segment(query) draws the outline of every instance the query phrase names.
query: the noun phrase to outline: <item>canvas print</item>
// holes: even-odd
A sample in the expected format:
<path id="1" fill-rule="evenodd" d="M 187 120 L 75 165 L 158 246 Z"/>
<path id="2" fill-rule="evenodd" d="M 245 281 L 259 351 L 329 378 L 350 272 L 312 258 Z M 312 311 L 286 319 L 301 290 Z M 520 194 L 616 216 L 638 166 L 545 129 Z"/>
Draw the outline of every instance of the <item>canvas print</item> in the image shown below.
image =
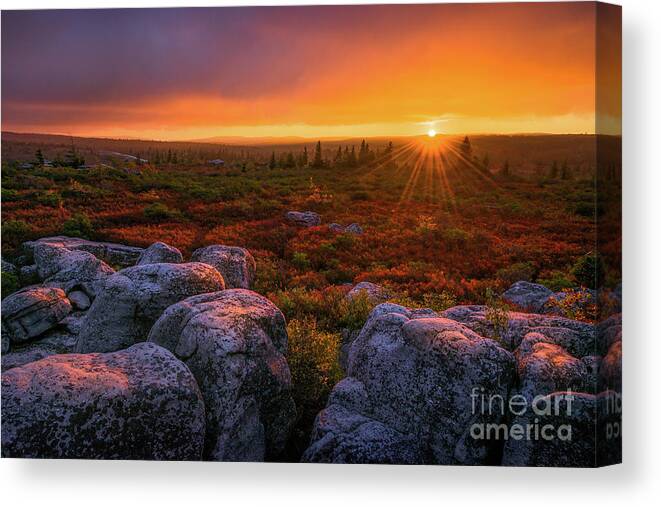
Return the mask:
<path id="1" fill-rule="evenodd" d="M 1 457 L 34 458 L 378 464 L 594 467 L 621 462 L 622 362 L 621 180 L 621 7 L 597 2 L 527 3 L 2 11 L 2 386 Z"/>

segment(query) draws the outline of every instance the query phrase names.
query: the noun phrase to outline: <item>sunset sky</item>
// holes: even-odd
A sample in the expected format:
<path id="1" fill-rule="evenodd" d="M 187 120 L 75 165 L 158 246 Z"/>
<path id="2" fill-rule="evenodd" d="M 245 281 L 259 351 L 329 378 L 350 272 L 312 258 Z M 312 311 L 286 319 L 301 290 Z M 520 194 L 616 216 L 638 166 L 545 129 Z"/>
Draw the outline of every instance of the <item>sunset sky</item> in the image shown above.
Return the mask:
<path id="1" fill-rule="evenodd" d="M 2 12 L 2 130 L 160 139 L 194 139 L 215 136 L 293 136 L 318 137 L 419 135 L 431 128 L 443 133 L 501 132 L 595 132 L 595 8 L 593 3 L 550 3 L 542 4 L 238 8 L 36 11 Z M 620 116 L 619 102 L 615 101 L 603 112 L 609 121 Z"/>

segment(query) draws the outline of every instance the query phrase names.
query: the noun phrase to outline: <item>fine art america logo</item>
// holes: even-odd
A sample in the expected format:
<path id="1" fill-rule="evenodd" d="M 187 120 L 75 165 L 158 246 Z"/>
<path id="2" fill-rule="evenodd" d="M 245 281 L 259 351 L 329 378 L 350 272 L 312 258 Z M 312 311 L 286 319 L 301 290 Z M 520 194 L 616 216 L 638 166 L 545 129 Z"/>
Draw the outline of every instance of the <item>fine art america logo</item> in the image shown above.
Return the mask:
<path id="1" fill-rule="evenodd" d="M 504 396 L 497 394 L 486 394 L 483 387 L 474 387 L 471 393 L 472 415 L 495 416 L 505 416 L 507 412 L 513 416 L 529 415 L 522 424 L 518 423 L 509 424 L 480 421 L 473 424 L 470 429 L 470 435 L 477 440 L 544 440 L 550 441 L 556 439 L 563 441 L 572 441 L 572 426 L 568 424 L 552 424 L 544 421 L 551 417 L 566 421 L 572 414 L 572 404 L 575 398 L 573 392 L 560 393 L 553 397 L 541 395 L 535 397 L 530 400 L 521 394 L 515 394 L 507 400 Z"/>

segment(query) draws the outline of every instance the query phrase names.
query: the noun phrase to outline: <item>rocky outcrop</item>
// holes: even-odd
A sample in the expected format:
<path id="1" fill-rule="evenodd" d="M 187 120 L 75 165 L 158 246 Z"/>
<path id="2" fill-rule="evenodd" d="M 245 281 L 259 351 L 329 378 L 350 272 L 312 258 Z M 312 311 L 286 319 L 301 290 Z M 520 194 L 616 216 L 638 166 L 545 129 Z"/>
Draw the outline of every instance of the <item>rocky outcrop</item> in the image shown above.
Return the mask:
<path id="1" fill-rule="evenodd" d="M 249 251 L 243 248 L 234 246 L 212 245 L 194 251 L 191 258 L 192 261 L 201 262 L 208 264 L 216 268 L 223 277 L 227 288 L 240 288 L 249 289 L 254 281 L 256 270 L 256 263 Z"/>
<path id="2" fill-rule="evenodd" d="M 347 294 L 347 298 L 351 301 L 363 293 L 371 303 L 381 303 L 386 301 L 390 296 L 386 289 L 379 285 L 369 282 L 358 282 Z"/>
<path id="3" fill-rule="evenodd" d="M 288 211 L 285 216 L 286 220 L 295 225 L 306 227 L 320 226 L 321 222 L 321 216 L 315 212 L 309 211 L 302 212 L 294 211 Z"/>
<path id="4" fill-rule="evenodd" d="M 546 337 L 538 333 L 528 333 L 515 353 L 519 383 L 519 392 L 530 402 L 535 396 L 551 394 L 556 391 L 568 391 L 581 392 L 587 387 L 588 373 L 586 366 L 581 360 L 575 358 L 569 354 L 560 346 L 546 342 Z"/>
<path id="5" fill-rule="evenodd" d="M 288 341 L 284 317 L 277 307 L 265 298 L 249 290 L 231 289 L 225 291 L 191 297 L 168 308 L 154 325 L 148 339 L 170 350 L 186 364 L 197 380 L 207 407 L 207 431 L 205 447 L 205 459 L 221 461 L 259 461 L 276 458 L 283 451 L 288 434 L 295 417 L 295 409 L 291 394 L 291 376 L 285 357 Z"/>
<path id="6" fill-rule="evenodd" d="M 539 399 L 535 404 L 529 404 L 523 414 L 514 418 L 508 433 L 512 436 L 512 428 L 516 427 L 517 438 L 507 438 L 504 447 L 502 464 L 508 466 L 592 467 L 596 465 L 596 397 L 592 394 L 569 392 L 555 392 Z"/>
<path id="7" fill-rule="evenodd" d="M 11 343 L 20 344 L 39 336 L 54 327 L 68 315 L 72 309 L 71 305 L 62 289 L 54 288 L 34 287 L 25 289 L 8 296 L 2 301 L 2 328 L 7 335 Z"/>
<path id="8" fill-rule="evenodd" d="M 1 259 L 1 270 L 3 273 L 7 273 L 13 275 L 18 276 L 19 272 L 17 267 L 13 264 L 7 261 L 6 262 L 4 258 Z"/>
<path id="9" fill-rule="evenodd" d="M 47 285 L 59 287 L 68 293 L 74 289 L 82 292 L 92 299 L 102 290 L 108 278 L 116 272 L 112 268 L 92 254 L 81 250 L 72 250 L 47 243 L 37 243 L 33 249 L 34 260 L 39 278 Z"/>
<path id="10" fill-rule="evenodd" d="M 1 370 L 4 371 L 54 355 L 59 354 L 67 354 L 75 351 L 77 340 L 77 335 L 66 329 L 62 329 L 66 320 L 65 318 L 61 323 L 61 327 L 51 331 L 37 340 L 18 345 L 12 346 L 11 351 L 3 352 L 1 363 Z"/>
<path id="11" fill-rule="evenodd" d="M 168 245 L 162 242 L 156 242 L 151 245 L 141 253 L 137 261 L 137 265 L 153 264 L 158 263 L 183 263 L 183 257 L 180 251 L 176 248 Z"/>
<path id="12" fill-rule="evenodd" d="M 69 250 L 83 251 L 88 252 L 112 266 L 122 268 L 135 265 L 143 251 L 142 248 L 107 242 L 96 242 L 83 239 L 64 236 L 53 236 L 27 242 L 23 244 L 23 248 L 28 257 L 34 254 L 34 247 L 40 244 L 49 244 L 53 246 L 65 248 Z"/>
<path id="13" fill-rule="evenodd" d="M 520 345 L 525 335 L 531 332 L 536 332 L 545 336 L 547 343 L 553 343 L 560 346 L 577 358 L 581 358 L 587 355 L 595 355 L 595 327 L 591 324 L 557 316 L 524 313 L 518 312 L 507 312 L 507 325 L 502 329 L 495 329 L 499 324 L 489 317 L 489 312 L 487 306 L 473 305 L 460 305 L 448 309 L 442 312 L 442 316 L 462 323 L 477 333 L 485 337 L 498 338 L 499 342 L 509 350 L 513 350 Z"/>
<path id="14" fill-rule="evenodd" d="M 104 289 L 94 301 L 82 323 L 76 352 L 107 352 L 122 349 L 138 342 L 145 341 L 152 326 L 167 307 L 190 296 L 224 289 L 224 283 L 221 275 L 211 266 L 201 263 L 191 263 L 177 264 L 162 263 L 136 266 L 119 271 L 107 280 Z"/>
<path id="15" fill-rule="evenodd" d="M 509 289 L 502 294 L 502 299 L 524 310 L 536 313 L 541 312 L 549 299 L 554 294 L 551 290 L 542 285 L 524 281 L 517 281 Z"/>
<path id="16" fill-rule="evenodd" d="M 356 223 L 353 223 L 345 227 L 337 223 L 332 223 L 328 225 L 328 228 L 334 232 L 339 233 L 344 233 L 358 235 L 362 235 L 364 231 L 360 225 Z"/>
<path id="17" fill-rule="evenodd" d="M 142 343 L 123 351 L 106 354 L 76 354 L 56 355 L 12 369 L 2 374 L 2 457 L 102 459 L 194 460 L 201 459 L 205 426 L 203 402 L 195 381 L 189 370 L 167 350 L 150 343 Z"/>
<path id="18" fill-rule="evenodd" d="M 514 374 L 514 357 L 494 341 L 480 336 L 465 326 L 446 318 L 439 317 L 429 310 L 415 311 L 393 304 L 381 304 L 374 309 L 359 336 L 353 341 L 349 355 L 348 377 L 334 387 L 326 408 L 317 416 L 313 430 L 311 444 L 303 456 L 303 461 L 346 463 L 410 463 L 477 464 L 489 463 L 497 451 L 492 443 L 471 438 L 471 428 L 476 424 L 499 423 L 505 414 L 482 411 L 473 396 L 506 396 Z"/>

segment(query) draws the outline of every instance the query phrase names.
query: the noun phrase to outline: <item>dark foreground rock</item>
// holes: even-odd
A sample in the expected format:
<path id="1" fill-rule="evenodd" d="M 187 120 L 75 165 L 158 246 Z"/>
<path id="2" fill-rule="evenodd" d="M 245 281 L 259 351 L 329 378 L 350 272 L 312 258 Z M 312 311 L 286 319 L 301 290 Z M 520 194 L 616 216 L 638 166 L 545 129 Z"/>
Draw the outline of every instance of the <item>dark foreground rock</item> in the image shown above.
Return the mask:
<path id="1" fill-rule="evenodd" d="M 190 296 L 224 289 L 224 282 L 221 275 L 211 266 L 201 263 L 191 263 L 177 264 L 162 263 L 136 266 L 122 270 L 109 278 L 103 291 L 94 301 L 81 325 L 77 352 L 108 352 L 122 349 L 138 342 L 145 341 L 152 326 L 167 307 Z"/>
<path id="2" fill-rule="evenodd" d="M 169 349 L 188 366 L 198 382 L 207 407 L 207 431 L 204 458 L 219 461 L 259 461 L 276 458 L 283 450 L 295 417 L 295 409 L 291 394 L 291 376 L 285 357 L 288 339 L 283 315 L 269 300 L 251 291 L 239 289 L 230 290 L 191 297 L 167 309 L 152 328 L 148 340 Z"/>
<path id="3" fill-rule="evenodd" d="M 593 467 L 597 465 L 596 445 L 597 399 L 593 394 L 567 392 L 556 392 L 539 399 L 534 406 L 529 405 L 525 413 L 515 418 L 509 430 L 509 436 L 505 443 L 502 464 L 506 466 L 544 466 L 567 467 Z M 517 428 L 516 433 L 520 438 L 512 438 L 512 425 L 521 428 L 521 433 Z"/>
<path id="4" fill-rule="evenodd" d="M 112 266 L 122 268 L 135 265 L 144 249 L 110 242 L 97 242 L 74 237 L 60 236 L 42 238 L 24 243 L 23 247 L 28 257 L 34 253 L 34 247 L 40 244 L 49 244 L 53 246 L 62 247 L 71 250 L 78 250 L 88 252 Z"/>
<path id="5" fill-rule="evenodd" d="M 189 370 L 167 350 L 150 343 L 144 343 L 116 353 L 80 355 L 76 354 L 58 355 L 9 370 L 2 375 L 2 457 L 105 459 L 189 460 L 201 459 L 205 426 L 203 402 L 195 381 Z"/>
<path id="6" fill-rule="evenodd" d="M 216 268 L 223 277 L 227 288 L 240 288 L 249 289 L 254 281 L 256 270 L 256 263 L 249 251 L 241 247 L 220 245 L 212 245 L 196 250 L 192 255 L 191 260 L 208 264 Z"/>
<path id="7" fill-rule="evenodd" d="M 509 289 L 502 294 L 502 298 L 506 301 L 520 307 L 521 309 L 537 313 L 541 312 L 548 300 L 554 293 L 545 286 L 525 281 L 518 281 L 512 285 Z"/>
<path id="8" fill-rule="evenodd" d="M 472 438 L 470 432 L 474 424 L 499 423 L 504 413 L 485 413 L 473 402 L 472 395 L 496 395 L 506 397 L 514 374 L 514 357 L 494 341 L 480 336 L 458 322 L 435 316 L 431 311 L 413 311 L 394 304 L 381 304 L 374 309 L 359 336 L 353 341 L 349 355 L 348 377 L 335 386 L 325 409 L 319 413 L 314 425 L 310 447 L 304 453 L 303 460 L 311 462 L 358 463 L 427 463 L 468 465 L 490 463 L 497 451 L 493 443 Z"/>
<path id="9" fill-rule="evenodd" d="M 2 328 L 11 343 L 17 344 L 25 342 L 39 336 L 54 327 L 71 312 L 72 307 L 64 292 L 59 288 L 32 287 L 17 292 L 6 297 L 2 302 Z"/>

